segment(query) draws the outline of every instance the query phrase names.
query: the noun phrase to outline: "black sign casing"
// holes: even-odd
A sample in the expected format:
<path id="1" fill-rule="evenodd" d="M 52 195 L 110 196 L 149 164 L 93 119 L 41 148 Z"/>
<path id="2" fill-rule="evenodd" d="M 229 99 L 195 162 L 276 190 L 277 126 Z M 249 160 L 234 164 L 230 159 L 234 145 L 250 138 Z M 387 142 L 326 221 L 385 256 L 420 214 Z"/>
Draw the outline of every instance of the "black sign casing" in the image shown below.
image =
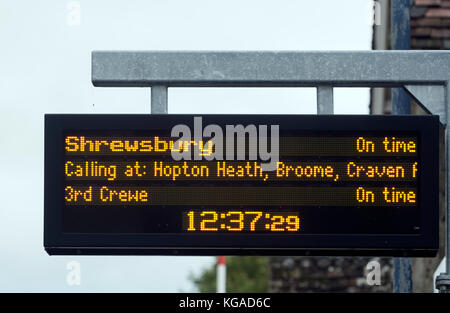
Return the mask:
<path id="1" fill-rule="evenodd" d="M 398 206 L 390 208 L 355 206 L 351 208 L 315 205 L 306 206 L 300 210 L 303 225 L 297 233 L 253 233 L 249 230 L 238 232 L 187 232 L 181 228 L 183 217 L 190 210 L 214 210 L 218 212 L 259 210 L 266 212 L 289 212 L 289 206 L 257 206 L 235 205 L 226 211 L 224 206 L 182 206 L 160 205 L 152 207 L 140 206 L 91 206 L 87 205 L 69 206 L 64 201 L 65 189 L 68 183 L 65 179 L 64 165 L 67 158 L 64 148 L 64 138 L 69 134 L 80 134 L 100 136 L 143 136 L 147 134 L 170 135 L 171 128 L 178 124 L 184 124 L 193 128 L 194 115 L 70 115 L 48 114 L 45 118 L 45 174 L 44 245 L 47 252 L 52 255 L 90 254 L 95 255 L 330 255 L 434 256 L 438 248 L 439 182 L 439 124 L 437 116 L 393 116 L 241 115 L 201 115 L 203 125 L 216 124 L 225 129 L 225 125 L 280 125 L 280 139 L 284 136 L 351 136 L 414 136 L 417 140 L 417 159 L 420 166 L 417 181 L 417 209 Z M 213 181 L 188 184 L 197 188 L 199 193 L 207 187 L 240 186 L 234 183 Z M 333 161 L 360 160 L 357 156 L 341 155 L 335 159 L 317 155 L 304 160 L 321 162 L 329 159 Z M 163 182 L 145 181 L 148 186 L 170 187 L 186 186 L 187 182 Z M 263 183 L 253 182 L 241 182 L 242 186 L 261 187 Z M 296 186 L 296 182 L 275 182 L 273 186 Z M 386 161 L 383 156 L 374 157 L 363 160 L 378 162 Z M 298 186 L 329 186 L 333 184 L 303 183 Z M 89 156 L 87 160 L 102 160 L 102 156 Z M 133 156 L 121 156 L 121 160 L 133 160 Z M 402 157 L 390 157 L 393 162 L 402 161 Z M 386 186 L 379 182 L 372 186 Z"/>

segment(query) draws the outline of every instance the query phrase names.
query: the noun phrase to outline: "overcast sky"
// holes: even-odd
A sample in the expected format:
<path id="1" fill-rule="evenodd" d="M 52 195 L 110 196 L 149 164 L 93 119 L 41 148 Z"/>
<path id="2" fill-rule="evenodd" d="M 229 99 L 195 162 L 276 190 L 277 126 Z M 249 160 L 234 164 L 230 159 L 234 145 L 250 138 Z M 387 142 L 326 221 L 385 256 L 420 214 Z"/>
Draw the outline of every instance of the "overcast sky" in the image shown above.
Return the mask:
<path id="1" fill-rule="evenodd" d="M 1 121 L 0 186 L 0 292 L 11 291 L 106 292 L 110 291 L 137 292 L 165 292 L 192 291 L 193 287 L 187 279 L 189 272 L 197 273 L 215 261 L 212 257 L 51 257 L 43 250 L 43 140 L 44 113 L 150 113 L 150 90 L 146 88 L 93 88 L 90 79 L 90 54 L 92 50 L 369 50 L 371 46 L 370 0 L 263 1 L 237 0 L 218 1 L 160 0 L 125 1 L 95 0 L 66 1 L 62 0 L 30 1 L 16 0 L 12 1 L 0 1 L 0 117 Z M 268 113 L 289 114 L 316 113 L 316 89 L 306 88 L 244 88 L 240 89 L 222 88 L 182 88 L 169 90 L 169 113 Z M 335 113 L 367 114 L 369 97 L 368 89 L 335 89 Z M 68 261 L 78 261 L 81 266 L 81 286 L 68 286 L 66 282 Z M 81 7 L 79 25 L 72 15 L 77 2 Z"/>

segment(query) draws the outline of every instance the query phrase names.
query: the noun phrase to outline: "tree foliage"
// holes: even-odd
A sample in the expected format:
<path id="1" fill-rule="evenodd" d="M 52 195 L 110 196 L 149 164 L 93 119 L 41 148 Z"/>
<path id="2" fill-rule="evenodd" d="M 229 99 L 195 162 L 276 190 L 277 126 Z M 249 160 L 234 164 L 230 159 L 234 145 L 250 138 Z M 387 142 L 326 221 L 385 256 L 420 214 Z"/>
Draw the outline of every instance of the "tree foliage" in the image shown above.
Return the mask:
<path id="1" fill-rule="evenodd" d="M 269 264 L 267 257 L 239 256 L 234 256 L 232 257 L 227 257 L 227 273 L 226 286 L 227 292 L 243 293 L 258 292 L 268 292 Z M 215 264 L 208 268 L 207 268 L 197 276 L 190 274 L 190 280 L 192 281 L 199 292 L 216 292 L 216 264 Z"/>

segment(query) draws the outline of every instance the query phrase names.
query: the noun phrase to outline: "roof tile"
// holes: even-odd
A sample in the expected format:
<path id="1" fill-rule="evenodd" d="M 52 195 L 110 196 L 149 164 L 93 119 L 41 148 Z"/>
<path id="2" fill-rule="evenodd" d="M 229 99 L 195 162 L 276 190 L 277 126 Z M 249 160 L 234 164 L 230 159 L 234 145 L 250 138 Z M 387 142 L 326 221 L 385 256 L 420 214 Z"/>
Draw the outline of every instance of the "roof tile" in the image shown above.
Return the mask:
<path id="1" fill-rule="evenodd" d="M 432 29 L 431 33 L 431 37 L 434 38 L 450 38 L 450 29 Z"/>
<path id="2" fill-rule="evenodd" d="M 450 0 L 442 0 L 441 3 L 441 7 L 450 7 Z"/>
<path id="3" fill-rule="evenodd" d="M 418 28 L 416 27 L 412 28 L 411 29 L 411 36 L 418 37 L 428 37 L 432 35 L 432 33 L 433 29 L 428 27 L 427 28 L 423 27 Z"/>
<path id="4" fill-rule="evenodd" d="M 411 27 L 450 27 L 450 19 L 430 18 L 420 18 L 416 19 L 411 19 Z"/>
<path id="5" fill-rule="evenodd" d="M 420 6 L 428 6 L 439 5 L 441 4 L 441 0 L 415 0 L 415 5 Z"/>
<path id="6" fill-rule="evenodd" d="M 442 45 L 443 45 L 442 40 L 436 39 L 432 39 L 428 38 L 426 39 L 422 39 L 412 38 L 411 41 L 411 47 L 414 49 L 441 49 Z"/>
<path id="7" fill-rule="evenodd" d="M 450 18 L 450 8 L 429 8 L 425 15 L 427 17 Z"/>

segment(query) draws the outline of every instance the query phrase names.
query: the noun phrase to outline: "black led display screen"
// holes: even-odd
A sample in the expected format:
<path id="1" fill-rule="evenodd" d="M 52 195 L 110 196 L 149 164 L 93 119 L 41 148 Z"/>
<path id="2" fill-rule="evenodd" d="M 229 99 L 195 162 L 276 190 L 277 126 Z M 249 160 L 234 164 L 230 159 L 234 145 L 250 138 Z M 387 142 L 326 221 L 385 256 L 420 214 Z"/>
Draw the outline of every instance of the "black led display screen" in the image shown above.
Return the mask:
<path id="1" fill-rule="evenodd" d="M 436 252 L 438 239 L 438 141 L 439 135 L 438 118 L 433 116 L 313 116 L 283 115 L 46 115 L 45 138 L 45 248 L 51 254 L 172 254 L 213 255 L 217 254 L 302 255 L 411 255 L 430 256 Z M 184 133 L 174 131 L 178 125 Z"/>

